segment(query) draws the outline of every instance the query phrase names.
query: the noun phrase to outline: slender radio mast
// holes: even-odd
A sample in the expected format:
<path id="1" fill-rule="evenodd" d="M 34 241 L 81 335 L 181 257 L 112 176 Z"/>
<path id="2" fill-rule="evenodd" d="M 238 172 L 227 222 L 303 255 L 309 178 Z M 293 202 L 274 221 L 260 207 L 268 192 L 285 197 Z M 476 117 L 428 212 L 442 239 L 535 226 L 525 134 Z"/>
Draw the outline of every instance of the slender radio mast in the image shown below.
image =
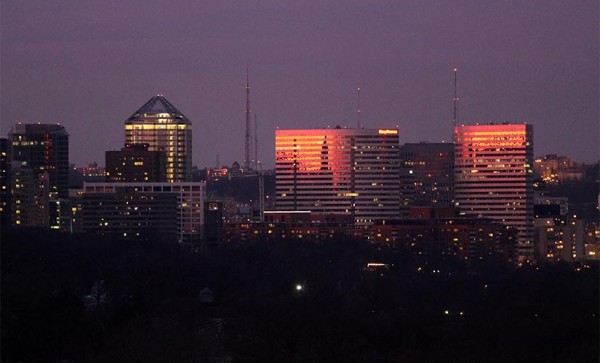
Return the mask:
<path id="1" fill-rule="evenodd" d="M 361 110 L 360 105 L 360 88 L 357 88 L 358 99 L 357 104 L 357 128 L 359 129 L 361 128 L 360 117 Z"/>
<path id="2" fill-rule="evenodd" d="M 258 128 L 257 119 L 257 115 L 255 112 L 254 117 L 254 127 L 255 125 L 254 134 L 254 166 L 255 170 L 258 170 L 258 165 L 259 161 L 258 156 Z"/>
<path id="3" fill-rule="evenodd" d="M 453 124 L 455 128 L 459 122 L 459 117 L 458 102 L 459 100 L 457 92 L 457 68 L 454 68 L 454 93 L 453 104 L 454 108 L 453 119 Z"/>
<path id="4" fill-rule="evenodd" d="M 249 170 L 251 165 L 251 160 L 250 149 L 251 145 L 250 124 L 250 101 L 249 97 L 250 93 L 249 78 L 249 68 L 247 64 L 247 71 L 246 94 L 246 109 L 245 114 L 246 118 L 245 123 L 245 159 L 244 165 L 246 170 Z"/>

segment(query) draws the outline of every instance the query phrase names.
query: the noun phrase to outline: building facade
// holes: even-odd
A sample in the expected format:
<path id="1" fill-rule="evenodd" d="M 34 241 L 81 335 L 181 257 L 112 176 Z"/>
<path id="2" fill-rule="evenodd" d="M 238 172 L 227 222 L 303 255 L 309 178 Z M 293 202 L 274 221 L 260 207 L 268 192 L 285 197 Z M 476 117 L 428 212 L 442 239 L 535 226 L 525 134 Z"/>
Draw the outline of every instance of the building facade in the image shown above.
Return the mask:
<path id="1" fill-rule="evenodd" d="M 354 220 L 350 214 L 321 214 L 308 211 L 264 211 L 265 222 L 228 223 L 223 227 L 223 242 L 228 243 L 279 241 L 289 239 L 305 239 L 311 241 L 319 241 L 331 239 L 341 236 L 360 238 L 367 234 L 366 229 L 354 226 Z"/>
<path id="2" fill-rule="evenodd" d="M 450 207 L 454 205 L 454 196 L 453 192 L 454 180 L 454 145 L 450 143 L 406 143 L 400 147 L 401 168 L 405 171 L 401 173 L 402 185 L 407 186 L 401 189 L 408 192 L 401 193 L 401 199 L 411 206 Z"/>
<path id="3" fill-rule="evenodd" d="M 8 152 L 11 171 L 10 175 L 11 205 L 12 224 L 17 226 L 51 228 L 55 229 L 64 228 L 69 221 L 68 211 L 69 163 L 69 136 L 64 127 L 56 124 L 20 124 L 13 125 L 8 138 L 10 143 Z"/>
<path id="4" fill-rule="evenodd" d="M 166 155 L 166 178 L 168 182 L 186 182 L 191 181 L 192 161 L 192 126 L 191 121 L 161 95 L 153 97 L 125 121 L 125 144 L 148 144 L 148 151 L 164 151 Z"/>
<path id="5" fill-rule="evenodd" d="M 516 250 L 517 256 L 521 261 L 532 261 L 534 257 L 533 238 L 533 126 L 524 124 L 491 124 L 487 125 L 464 125 L 455 127 L 455 202 L 463 213 L 498 220 L 518 231 L 519 242 Z"/>
<path id="6" fill-rule="evenodd" d="M 68 198 L 69 153 L 69 136 L 64 127 L 57 124 L 23 124 L 19 123 L 14 125 L 9 133 L 10 147 L 10 158 L 13 164 L 17 166 L 32 169 L 35 175 L 43 173 L 48 173 L 50 192 L 52 197 L 64 198 Z"/>
<path id="7" fill-rule="evenodd" d="M 127 144 L 119 151 L 106 151 L 106 182 L 166 182 L 167 177 L 166 172 L 166 152 L 162 151 L 152 151 L 148 150 L 149 144 Z"/>
<path id="8" fill-rule="evenodd" d="M 432 252 L 437 252 L 442 255 L 459 257 L 464 260 L 484 260 L 491 257 L 500 257 L 507 261 L 513 261 L 517 237 L 517 231 L 494 220 L 487 218 L 477 218 L 457 215 L 455 208 L 441 208 L 417 207 L 411 209 L 411 218 L 380 222 L 370 227 L 368 238 L 371 242 L 404 247 L 409 249 L 414 255 L 426 255 Z"/>
<path id="9" fill-rule="evenodd" d="M 175 241 L 181 243 L 199 243 L 201 238 L 204 219 L 204 203 L 206 195 L 206 184 L 202 182 L 190 182 L 186 183 L 86 183 L 81 198 L 81 217 L 82 231 L 128 239 Z"/>
<path id="10" fill-rule="evenodd" d="M 398 129 L 346 129 L 336 128 L 332 129 L 276 130 L 276 209 L 280 211 L 295 211 L 302 210 L 320 213 L 349 213 L 357 224 L 371 224 L 377 219 L 388 219 L 397 217 L 399 213 L 399 148 Z"/>
<path id="11" fill-rule="evenodd" d="M 570 262 L 581 261 L 587 258 L 584 247 L 585 229 L 585 223 L 581 220 L 574 220 L 569 223 L 560 225 L 551 223 L 547 224 L 540 223 L 535 227 L 536 251 L 536 256 L 538 261 L 551 261 L 555 262 L 559 261 Z"/>

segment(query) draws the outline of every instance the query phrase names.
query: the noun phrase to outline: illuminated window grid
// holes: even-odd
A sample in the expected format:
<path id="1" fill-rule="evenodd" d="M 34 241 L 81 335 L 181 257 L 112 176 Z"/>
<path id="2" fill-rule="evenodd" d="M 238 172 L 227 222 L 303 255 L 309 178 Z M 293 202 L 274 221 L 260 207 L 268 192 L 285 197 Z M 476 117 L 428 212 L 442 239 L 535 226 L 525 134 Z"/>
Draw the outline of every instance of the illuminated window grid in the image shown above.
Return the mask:
<path id="1" fill-rule="evenodd" d="M 383 135 L 380 130 L 334 129 L 320 129 L 318 130 L 277 130 L 276 135 L 276 201 L 278 210 L 310 210 L 316 212 L 347 213 L 353 214 L 357 223 L 371 224 L 373 220 L 396 217 L 398 213 L 399 198 L 398 169 L 398 139 L 397 130 L 386 130 L 391 132 Z"/>
<path id="2" fill-rule="evenodd" d="M 519 251 L 521 259 L 533 259 L 533 129 L 532 125 L 518 124 L 503 124 L 501 125 L 480 125 L 458 126 L 455 131 L 455 200 L 460 209 L 466 213 L 496 219 L 517 229 L 520 243 Z"/>
<path id="3" fill-rule="evenodd" d="M 188 123 L 180 124 L 184 121 L 178 119 L 162 118 L 153 118 L 149 115 L 148 119 L 129 121 L 125 126 L 125 135 L 126 143 L 136 144 L 149 143 L 148 151 L 162 150 L 166 152 L 168 161 L 166 171 L 168 182 L 181 182 L 189 180 L 191 175 L 192 126 Z"/>

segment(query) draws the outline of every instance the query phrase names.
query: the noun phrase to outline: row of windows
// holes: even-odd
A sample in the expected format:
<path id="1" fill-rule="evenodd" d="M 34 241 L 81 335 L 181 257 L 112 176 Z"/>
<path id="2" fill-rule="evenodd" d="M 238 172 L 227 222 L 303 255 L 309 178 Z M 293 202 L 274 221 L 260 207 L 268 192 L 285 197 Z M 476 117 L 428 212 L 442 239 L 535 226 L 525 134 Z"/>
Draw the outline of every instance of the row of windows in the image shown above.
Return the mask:
<path id="1" fill-rule="evenodd" d="M 161 123 L 159 124 L 152 121 L 149 121 L 141 123 L 130 124 L 126 124 L 125 127 L 126 132 L 129 130 L 165 130 L 163 129 L 172 130 L 191 130 L 191 124 L 180 124 L 176 123 L 177 121 L 172 120 L 171 123 L 165 123 L 167 124 Z"/>

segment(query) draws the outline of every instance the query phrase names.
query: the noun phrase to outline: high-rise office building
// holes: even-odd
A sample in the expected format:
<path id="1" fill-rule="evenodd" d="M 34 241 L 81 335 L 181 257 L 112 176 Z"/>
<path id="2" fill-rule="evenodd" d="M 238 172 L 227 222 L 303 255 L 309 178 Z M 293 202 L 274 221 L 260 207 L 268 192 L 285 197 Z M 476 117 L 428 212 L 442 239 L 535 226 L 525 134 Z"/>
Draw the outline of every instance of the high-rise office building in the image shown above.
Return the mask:
<path id="1" fill-rule="evenodd" d="M 49 180 L 49 192 L 52 197 L 68 198 L 69 151 L 69 136 L 64 127 L 56 124 L 22 124 L 20 123 L 13 126 L 9 134 L 10 149 L 10 158 L 13 164 L 19 167 L 29 168 L 33 170 L 35 176 L 42 173 L 47 173 Z"/>
<path id="2" fill-rule="evenodd" d="M 454 205 L 453 185 L 454 183 L 454 145 L 451 143 L 430 143 L 423 142 L 419 143 L 406 143 L 400 147 L 400 152 L 401 168 L 408 171 L 401 174 L 401 178 L 405 179 L 402 184 L 410 186 L 408 196 L 401 195 L 401 200 L 409 200 L 409 205 L 414 206 L 449 207 Z"/>
<path id="3" fill-rule="evenodd" d="M 148 144 L 127 144 L 119 151 L 106 151 L 106 181 L 111 182 L 166 182 L 166 153 L 163 151 L 148 151 Z"/>
<path id="4" fill-rule="evenodd" d="M 321 213 L 347 213 L 353 216 L 356 224 L 371 224 L 377 219 L 397 218 L 399 211 L 399 161 L 398 154 L 399 146 L 398 129 L 348 129 L 336 128 L 332 129 L 276 130 L 276 209 L 281 210 L 303 210 Z"/>
<path id="5" fill-rule="evenodd" d="M 506 124 L 500 124 L 457 126 L 455 130 L 455 202 L 463 213 L 499 220 L 506 225 L 513 227 L 518 231 L 519 243 L 517 247 L 517 257 L 523 260 L 533 260 L 533 244 L 533 126 L 524 124 Z"/>
<path id="6" fill-rule="evenodd" d="M 65 228 L 69 221 L 68 207 L 69 163 L 69 136 L 64 127 L 56 124 L 19 124 L 13 126 L 9 134 L 9 156 L 11 163 L 11 176 L 10 180 L 12 225 L 52 228 Z"/>
<path id="7" fill-rule="evenodd" d="M 125 144 L 148 144 L 148 151 L 165 151 L 167 156 L 166 167 L 167 182 L 184 182 L 191 181 L 192 157 L 192 123 L 161 94 L 153 97 L 125 121 Z"/>

